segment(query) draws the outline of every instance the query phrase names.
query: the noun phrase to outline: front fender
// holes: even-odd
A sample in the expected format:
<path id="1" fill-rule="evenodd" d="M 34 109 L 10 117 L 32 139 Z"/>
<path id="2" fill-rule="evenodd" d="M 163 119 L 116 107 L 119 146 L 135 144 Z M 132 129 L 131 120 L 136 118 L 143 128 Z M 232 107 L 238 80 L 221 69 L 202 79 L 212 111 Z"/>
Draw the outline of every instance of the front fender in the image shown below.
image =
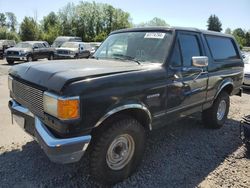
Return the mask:
<path id="1" fill-rule="evenodd" d="M 152 116 L 148 108 L 144 104 L 140 103 L 133 103 L 129 102 L 131 103 L 122 103 L 108 110 L 99 120 L 95 125 L 95 127 L 97 127 L 101 125 L 106 119 L 117 113 L 121 112 L 125 110 L 132 109 L 130 110 L 136 109 L 140 110 L 146 114 L 149 120 L 149 122 L 148 126 L 149 130 L 152 130 L 151 121 L 152 123 Z"/>

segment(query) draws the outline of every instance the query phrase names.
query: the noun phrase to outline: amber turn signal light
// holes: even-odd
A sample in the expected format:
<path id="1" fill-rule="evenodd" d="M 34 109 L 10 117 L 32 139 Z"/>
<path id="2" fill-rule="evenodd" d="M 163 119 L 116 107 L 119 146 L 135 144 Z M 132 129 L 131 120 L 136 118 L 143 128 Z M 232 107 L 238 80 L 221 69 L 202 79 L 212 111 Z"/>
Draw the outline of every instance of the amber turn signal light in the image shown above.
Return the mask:
<path id="1" fill-rule="evenodd" d="M 58 118 L 64 120 L 71 119 L 75 119 L 79 118 L 80 115 L 79 111 L 80 113 L 79 104 L 79 100 L 77 99 L 61 100 L 59 98 L 58 103 L 58 108 L 57 106 L 58 114 Z"/>

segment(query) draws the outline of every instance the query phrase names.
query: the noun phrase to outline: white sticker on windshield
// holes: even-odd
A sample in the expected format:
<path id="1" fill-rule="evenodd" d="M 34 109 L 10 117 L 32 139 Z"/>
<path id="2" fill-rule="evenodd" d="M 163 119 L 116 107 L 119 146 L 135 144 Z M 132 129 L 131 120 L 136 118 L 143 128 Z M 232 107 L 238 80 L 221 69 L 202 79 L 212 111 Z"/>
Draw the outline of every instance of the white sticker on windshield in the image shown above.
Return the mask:
<path id="1" fill-rule="evenodd" d="M 150 38 L 153 39 L 151 38 L 156 39 L 163 39 L 164 38 L 166 33 L 146 33 L 144 37 L 145 38 Z"/>

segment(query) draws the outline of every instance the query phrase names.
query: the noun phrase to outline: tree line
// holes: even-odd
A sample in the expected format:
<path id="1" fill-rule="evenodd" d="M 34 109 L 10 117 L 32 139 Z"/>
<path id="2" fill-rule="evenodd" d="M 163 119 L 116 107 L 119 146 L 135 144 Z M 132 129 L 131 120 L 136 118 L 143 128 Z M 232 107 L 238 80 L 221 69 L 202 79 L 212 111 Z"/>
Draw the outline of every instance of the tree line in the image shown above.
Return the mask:
<path id="1" fill-rule="evenodd" d="M 165 20 L 156 17 L 149 21 L 138 24 L 133 24 L 132 19 L 129 13 L 122 10 L 123 9 L 115 8 L 108 4 L 92 2 L 86 2 L 82 1 L 77 4 L 69 3 L 58 11 L 57 13 L 51 12 L 47 15 L 39 22 L 34 18 L 25 16 L 19 26 L 15 14 L 10 12 L 0 13 L 0 39 L 13 39 L 17 41 L 36 40 L 42 40 L 47 41 L 51 44 L 57 36 L 80 36 L 85 42 L 94 41 L 103 41 L 107 36 L 111 32 L 118 29 L 134 27 L 159 26 L 170 26 Z M 241 47 L 246 46 L 250 46 L 250 31 L 246 31 L 240 28 L 232 30 L 228 27 L 225 31 L 226 33 L 234 35 Z M 222 23 L 216 15 L 212 15 L 208 18 L 207 25 L 207 29 L 220 32 L 222 31 Z"/>
<path id="2" fill-rule="evenodd" d="M 76 5 L 72 3 L 69 3 L 64 7 L 57 12 L 51 12 L 46 16 L 39 22 L 35 18 L 29 17 L 24 17 L 23 21 L 19 24 L 19 29 L 17 32 L 17 23 L 15 15 L 11 12 L 14 22 L 8 21 L 10 20 L 9 13 L 0 13 L 0 38 L 12 39 L 25 41 L 26 40 L 44 40 L 52 43 L 57 36 L 64 35 L 77 36 L 81 37 L 85 41 L 100 41 L 104 40 L 111 31 L 119 29 L 132 27 L 132 24 L 130 14 L 120 9 L 114 7 L 110 5 L 101 3 L 89 2 L 81 2 Z"/>

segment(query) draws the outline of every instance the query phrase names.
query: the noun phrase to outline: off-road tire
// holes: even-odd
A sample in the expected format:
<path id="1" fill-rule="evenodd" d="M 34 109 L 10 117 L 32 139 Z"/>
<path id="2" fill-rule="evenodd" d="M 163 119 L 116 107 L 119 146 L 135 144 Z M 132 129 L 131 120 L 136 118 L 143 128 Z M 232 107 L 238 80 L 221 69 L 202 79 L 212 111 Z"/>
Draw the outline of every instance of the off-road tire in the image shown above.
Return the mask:
<path id="1" fill-rule="evenodd" d="M 142 158 L 144 152 L 145 144 L 145 130 L 143 126 L 135 119 L 134 119 L 129 116 L 121 116 L 123 117 L 114 121 L 109 125 L 107 125 L 105 129 L 100 132 L 93 138 L 94 140 L 92 145 L 92 149 L 90 155 L 90 171 L 93 178 L 99 182 L 103 184 L 107 184 L 109 185 L 114 184 L 123 180 L 130 176 L 134 172 L 136 168 L 139 164 Z M 117 170 L 112 169 L 108 164 L 107 159 L 107 154 L 111 144 L 121 135 L 128 135 L 132 137 L 134 142 L 134 151 L 132 156 L 128 163 L 121 169 Z"/>
<path id="2" fill-rule="evenodd" d="M 225 122 L 226 121 L 229 110 L 230 102 L 229 94 L 226 92 L 222 91 L 215 100 L 213 104 L 209 109 L 205 110 L 202 112 L 202 116 L 203 122 L 206 128 L 214 129 L 218 129 L 222 127 Z M 226 105 L 225 113 L 224 114 L 223 118 L 219 119 L 218 120 L 217 114 L 219 106 L 221 102 L 221 101 L 225 101 Z"/>

